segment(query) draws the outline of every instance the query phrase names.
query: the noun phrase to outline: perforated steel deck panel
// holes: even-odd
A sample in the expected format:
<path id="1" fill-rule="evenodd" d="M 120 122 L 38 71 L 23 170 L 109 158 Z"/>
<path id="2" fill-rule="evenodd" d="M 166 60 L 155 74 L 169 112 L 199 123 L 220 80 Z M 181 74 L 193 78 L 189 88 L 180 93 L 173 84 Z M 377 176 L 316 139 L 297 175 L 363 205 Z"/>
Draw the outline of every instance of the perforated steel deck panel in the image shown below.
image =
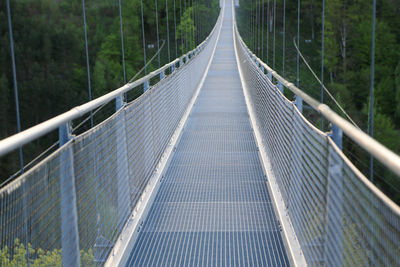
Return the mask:
<path id="1" fill-rule="evenodd" d="M 129 258 L 127 266 L 285 266 L 289 264 L 279 228 L 279 224 L 275 215 L 267 187 L 267 179 L 263 173 L 247 111 L 236 62 L 233 44 L 231 1 L 227 1 L 221 34 L 212 64 L 205 82 L 190 116 L 170 165 L 163 180 L 154 202 L 144 223 Z"/>

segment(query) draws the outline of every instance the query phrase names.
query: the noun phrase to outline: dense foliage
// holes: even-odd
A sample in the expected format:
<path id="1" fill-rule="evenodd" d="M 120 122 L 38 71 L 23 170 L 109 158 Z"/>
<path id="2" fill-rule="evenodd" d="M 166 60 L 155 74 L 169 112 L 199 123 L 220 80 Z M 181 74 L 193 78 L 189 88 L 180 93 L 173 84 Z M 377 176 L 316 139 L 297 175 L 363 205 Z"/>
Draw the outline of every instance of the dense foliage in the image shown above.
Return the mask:
<path id="1" fill-rule="evenodd" d="M 88 101 L 88 82 L 86 64 L 82 0 L 63 0 L 59 1 L 49 0 L 11 0 L 11 11 L 15 48 L 19 97 L 22 129 L 26 129 L 68 110 L 75 106 Z M 96 98 L 121 86 L 124 82 L 122 62 L 120 24 L 118 1 L 102 0 L 85 0 L 89 56 L 92 91 L 92 97 Z M 192 49 L 207 36 L 213 26 L 218 14 L 218 0 L 200 0 L 194 1 L 168 0 L 168 12 L 170 51 L 170 60 Z M 0 36 L 1 40 L 0 53 L 0 140 L 17 132 L 14 97 L 6 6 L 6 0 L 0 4 Z M 142 38 L 141 0 L 122 0 L 122 10 L 126 73 L 128 82 L 144 66 Z M 144 0 L 143 5 L 147 60 L 157 52 L 157 41 L 155 0 Z M 57 140 L 57 133 L 55 132 L 24 147 L 24 160 L 25 164 L 34 158 Z M 0 182 L 19 169 L 18 153 L 16 152 L 0 159 Z M 166 0 L 157 0 L 160 43 L 167 41 Z M 160 63 L 157 58 L 147 68 L 148 72 L 168 62 L 168 49 L 166 43 L 160 53 Z M 195 34 L 189 34 L 195 29 Z"/>
<path id="2" fill-rule="evenodd" d="M 36 250 L 32 248 L 31 244 L 29 244 L 29 259 L 26 258 L 27 250 L 23 243 L 22 244 L 17 238 L 14 243 L 13 252 L 11 253 L 10 249 L 6 246 L 0 249 L 0 262 L 2 267 L 21 267 L 28 266 L 28 259 L 29 261 L 29 265 L 34 267 L 45 266 L 53 267 L 58 266 L 62 267 L 62 255 L 60 249 L 55 249 L 51 251 L 45 251 L 40 248 Z M 95 266 L 93 251 L 91 249 L 87 252 L 81 250 L 80 254 L 81 266 L 86 266 L 88 267 Z"/>
<path id="3" fill-rule="evenodd" d="M 362 130 L 369 132 L 368 118 L 370 93 L 372 17 L 372 1 L 356 0 L 326 0 L 325 15 L 325 32 L 324 79 L 327 86 L 339 102 L 355 121 Z M 400 43 L 400 2 L 395 0 L 382 0 L 377 2 L 376 42 L 374 126 L 375 138 L 396 153 L 400 154 L 400 53 L 398 48 Z M 272 0 L 255 0 L 251 1 L 241 1 L 238 9 L 239 29 L 250 48 L 259 55 L 263 54 L 263 60 L 272 66 L 275 57 L 275 69 L 282 74 L 283 21 L 283 0 L 276 0 L 276 13 L 275 20 Z M 322 1 L 314 0 L 301 0 L 300 19 L 300 49 L 316 73 L 320 76 L 321 70 Z M 297 1 L 286 1 L 285 54 L 285 77 L 292 82 L 296 81 L 296 52 L 293 42 L 297 34 Z M 399 203 L 400 200 L 400 179 L 375 161 L 374 182 Z M 369 178 L 369 155 L 345 137 L 343 151 Z M 320 99 L 320 86 L 302 61 L 300 67 L 300 88 L 317 99 Z M 325 94 L 324 101 L 338 113 L 342 114 L 332 101 Z M 319 127 L 321 123 L 318 115 L 310 113 L 308 117 Z M 257 9 L 261 15 L 264 11 L 264 32 L 262 33 L 262 16 L 257 15 Z M 274 33 L 274 20 L 275 24 L 275 56 L 273 52 Z M 257 25 L 256 30 L 252 30 L 251 21 Z M 264 38 L 260 50 L 261 38 L 262 34 Z M 329 130 L 326 122 L 323 130 Z M 270 19 L 265 19 L 269 15 Z"/>

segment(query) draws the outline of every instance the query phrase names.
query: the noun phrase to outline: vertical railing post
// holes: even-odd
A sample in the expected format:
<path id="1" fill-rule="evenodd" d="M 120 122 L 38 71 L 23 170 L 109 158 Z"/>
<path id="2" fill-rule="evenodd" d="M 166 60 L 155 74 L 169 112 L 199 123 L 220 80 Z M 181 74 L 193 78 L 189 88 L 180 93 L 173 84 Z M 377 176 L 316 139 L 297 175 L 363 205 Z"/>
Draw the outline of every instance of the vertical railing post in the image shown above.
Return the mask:
<path id="1" fill-rule="evenodd" d="M 63 149 L 60 154 L 60 190 L 61 200 L 60 204 L 61 216 L 61 235 L 62 257 L 62 266 L 80 266 L 80 259 L 79 238 L 78 225 L 77 204 L 74 169 L 73 147 L 70 146 Z M 70 123 L 67 123 L 59 127 L 59 144 L 61 148 L 71 140 L 71 132 Z"/>
<path id="2" fill-rule="evenodd" d="M 283 85 L 279 80 L 278 83 L 278 88 L 282 94 L 284 93 L 284 89 Z"/>
<path id="3" fill-rule="evenodd" d="M 290 172 L 290 180 L 288 192 L 289 199 L 285 201 L 287 202 L 289 216 L 293 219 L 292 223 L 295 230 L 295 232 L 302 233 L 301 222 L 306 216 L 304 212 L 305 203 L 308 199 L 304 189 L 306 181 L 304 171 L 305 158 L 304 160 L 305 152 L 305 134 L 301 130 L 298 123 L 298 118 L 297 113 L 293 107 L 292 119 L 291 128 L 291 139 Z M 302 246 L 306 241 L 301 233 L 298 237 L 299 238 L 299 242 Z"/>
<path id="4" fill-rule="evenodd" d="M 125 103 L 124 102 L 124 97 L 125 96 L 121 95 L 117 97 L 116 100 L 116 111 L 117 111 L 122 108 Z"/>
<path id="5" fill-rule="evenodd" d="M 338 154 L 335 150 L 332 145 L 329 145 L 328 171 L 327 192 L 326 215 L 325 241 L 324 256 L 325 266 L 343 266 L 343 181 L 342 166 L 343 162 Z"/>
<path id="6" fill-rule="evenodd" d="M 163 69 L 160 73 L 160 80 L 163 80 L 165 77 L 165 72 Z"/>
<path id="7" fill-rule="evenodd" d="M 121 230 L 128 217 L 130 213 L 130 207 L 129 182 L 129 171 L 128 164 L 126 130 L 125 111 L 121 109 L 123 109 L 125 105 L 123 101 L 123 95 L 120 95 L 116 100 L 117 103 L 116 108 L 116 112 L 120 112 L 117 118 L 116 145 L 117 149 L 116 158 L 117 156 L 117 186 L 118 190 L 117 194 L 118 200 L 118 224 Z"/>
<path id="8" fill-rule="evenodd" d="M 342 149 L 342 143 L 343 133 L 342 129 L 337 126 L 333 124 L 332 125 L 332 133 L 331 137 L 332 139 L 339 148 L 341 151 Z"/>
<path id="9" fill-rule="evenodd" d="M 296 94 L 295 101 L 296 106 L 301 113 L 303 112 L 303 101 L 301 97 L 297 95 Z"/>
<path id="10" fill-rule="evenodd" d="M 269 70 L 267 73 L 268 80 L 269 79 L 272 83 L 272 74 Z"/>
<path id="11" fill-rule="evenodd" d="M 143 83 L 143 89 L 145 93 L 149 88 L 149 81 L 148 80 Z"/>

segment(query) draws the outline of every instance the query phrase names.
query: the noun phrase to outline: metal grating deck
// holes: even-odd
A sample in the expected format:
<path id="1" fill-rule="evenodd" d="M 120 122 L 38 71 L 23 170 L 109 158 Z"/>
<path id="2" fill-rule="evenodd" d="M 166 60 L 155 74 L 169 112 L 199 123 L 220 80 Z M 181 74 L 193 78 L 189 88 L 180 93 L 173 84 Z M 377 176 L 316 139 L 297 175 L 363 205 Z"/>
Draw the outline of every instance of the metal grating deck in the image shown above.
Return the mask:
<path id="1" fill-rule="evenodd" d="M 214 58 L 204 85 L 196 102 L 166 174 L 128 260 L 127 266 L 287 266 L 289 263 L 267 187 L 267 181 L 262 169 L 247 111 L 236 62 L 233 44 L 231 1 L 226 1 L 224 21 Z"/>

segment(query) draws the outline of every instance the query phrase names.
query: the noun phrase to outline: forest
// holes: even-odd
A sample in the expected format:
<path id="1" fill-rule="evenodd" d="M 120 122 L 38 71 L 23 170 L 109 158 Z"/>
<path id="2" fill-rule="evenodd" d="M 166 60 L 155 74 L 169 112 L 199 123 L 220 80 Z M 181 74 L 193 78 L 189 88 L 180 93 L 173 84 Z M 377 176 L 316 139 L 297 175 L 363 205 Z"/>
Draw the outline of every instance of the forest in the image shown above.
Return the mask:
<path id="1" fill-rule="evenodd" d="M 124 85 L 124 74 L 122 59 L 119 1 L 103 0 L 11 0 L 10 4 L 15 51 L 17 79 L 22 130 L 26 129 L 66 111 L 89 100 L 88 83 L 88 71 L 86 65 L 85 40 L 82 2 L 85 7 L 90 82 L 92 100 Z M 145 38 L 146 59 L 155 58 L 146 68 L 148 73 L 189 51 L 206 38 L 213 27 L 219 12 L 219 2 L 215 0 L 143 0 L 143 15 Z M 14 91 L 6 0 L 0 4 L 0 130 L 0 139 L 15 134 L 17 130 Z M 143 76 L 144 59 L 140 0 L 121 0 L 121 11 L 126 80 Z M 24 164 L 27 168 L 28 163 L 57 141 L 59 135 L 55 132 L 23 147 Z M 0 184 L 19 170 L 18 150 L 0 159 Z M 159 56 L 155 56 L 158 49 L 157 38 L 159 42 L 160 50 Z"/>
<path id="2" fill-rule="evenodd" d="M 324 83 L 339 103 L 360 128 L 368 134 L 370 129 L 369 118 L 371 78 L 371 52 L 373 1 L 357 0 L 326 0 L 324 12 Z M 400 40 L 400 2 L 396 0 L 378 0 L 376 4 L 376 36 L 374 94 L 374 138 L 396 153 L 400 155 L 400 54 L 399 50 Z M 297 51 L 293 43 L 297 41 L 298 1 L 270 0 L 239 1 L 240 6 L 237 10 L 238 28 L 249 48 L 280 74 L 290 81 L 296 83 L 297 70 L 296 65 Z M 322 1 L 312 0 L 300 0 L 299 49 L 316 74 L 321 78 L 322 10 Z M 375 160 L 373 177 L 369 176 L 369 154 L 344 135 L 343 151 L 359 169 L 396 202 L 400 203 L 400 179 Z M 321 100 L 321 86 L 300 58 L 299 73 L 299 87 L 317 100 Z M 305 110 L 308 119 L 321 129 L 321 117 L 312 112 Z M 345 116 L 325 92 L 323 101 L 339 114 Z M 323 131 L 330 130 L 325 119 Z"/>

